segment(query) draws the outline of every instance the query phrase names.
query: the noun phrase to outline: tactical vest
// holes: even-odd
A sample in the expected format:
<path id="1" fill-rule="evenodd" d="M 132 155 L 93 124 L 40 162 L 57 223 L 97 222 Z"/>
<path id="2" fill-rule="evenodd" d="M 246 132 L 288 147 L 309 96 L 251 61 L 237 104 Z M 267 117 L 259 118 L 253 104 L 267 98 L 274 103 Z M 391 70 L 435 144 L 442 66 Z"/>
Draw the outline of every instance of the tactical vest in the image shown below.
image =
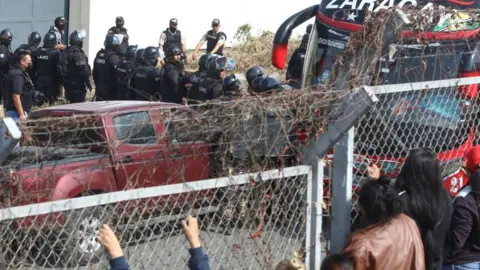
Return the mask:
<path id="1" fill-rule="evenodd" d="M 24 111 L 30 112 L 33 106 L 34 102 L 34 87 L 33 83 L 28 74 L 19 69 L 13 69 L 8 73 L 7 80 L 7 85 L 8 93 L 9 97 L 5 98 L 8 100 L 6 106 L 6 111 L 12 110 L 16 110 L 13 101 L 13 92 L 9 89 L 12 89 L 12 80 L 14 76 L 20 75 L 25 81 L 24 88 L 21 95 L 21 101 Z"/>
<path id="2" fill-rule="evenodd" d="M 56 77 L 57 73 L 57 65 L 55 57 L 58 57 L 55 55 L 57 51 L 53 48 L 41 48 L 37 50 L 36 59 L 36 67 L 35 67 L 37 71 L 38 77 Z"/>
<path id="3" fill-rule="evenodd" d="M 163 51 L 166 52 L 169 47 L 176 46 L 180 48 L 181 46 L 182 40 L 181 35 L 181 31 L 177 30 L 176 30 L 175 34 L 173 34 L 169 31 L 168 27 L 163 33 L 166 35 L 166 39 L 163 46 Z"/>
<path id="4" fill-rule="evenodd" d="M 210 53 L 215 47 L 218 41 L 221 36 L 225 36 L 225 40 L 226 39 L 226 35 L 222 32 L 220 32 L 214 33 L 213 30 L 211 30 L 207 32 L 207 53 Z M 223 51 L 224 45 L 222 45 L 218 50 L 216 53 L 216 54 L 221 55 L 223 55 Z"/>
<path id="5" fill-rule="evenodd" d="M 0 45 L 0 77 L 3 73 L 3 76 L 6 76 L 11 66 L 12 58 L 12 54 L 9 48 L 3 45 Z"/>
<path id="6" fill-rule="evenodd" d="M 155 81 L 158 77 L 158 71 L 152 66 L 145 63 L 136 68 L 134 72 L 134 80 L 135 84 L 132 87 L 132 91 L 135 91 L 136 100 L 144 100 L 146 101 L 155 99 L 154 93 L 157 91 Z"/>

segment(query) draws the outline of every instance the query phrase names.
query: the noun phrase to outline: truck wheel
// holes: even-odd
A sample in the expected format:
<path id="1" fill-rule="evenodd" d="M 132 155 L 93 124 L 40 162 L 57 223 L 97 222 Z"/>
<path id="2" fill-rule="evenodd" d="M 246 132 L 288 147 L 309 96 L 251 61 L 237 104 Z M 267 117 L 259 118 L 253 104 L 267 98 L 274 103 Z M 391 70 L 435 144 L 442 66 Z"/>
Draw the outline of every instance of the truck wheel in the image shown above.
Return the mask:
<path id="1" fill-rule="evenodd" d="M 61 238 L 55 250 L 59 255 L 60 264 L 64 267 L 73 267 L 90 265 L 100 261 L 104 254 L 101 244 L 96 241 L 96 236 L 101 228 L 102 224 L 114 225 L 111 223 L 114 211 L 113 207 L 109 206 L 99 206 L 94 208 L 74 210 L 65 216 L 66 221 L 62 231 Z"/>

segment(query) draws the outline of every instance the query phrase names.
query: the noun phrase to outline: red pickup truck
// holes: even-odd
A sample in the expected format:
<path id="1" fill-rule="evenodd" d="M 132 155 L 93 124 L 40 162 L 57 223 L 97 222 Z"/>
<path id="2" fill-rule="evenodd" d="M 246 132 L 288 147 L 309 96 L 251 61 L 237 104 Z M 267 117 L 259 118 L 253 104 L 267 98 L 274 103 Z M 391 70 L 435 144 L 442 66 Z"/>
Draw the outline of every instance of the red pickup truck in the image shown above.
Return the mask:
<path id="1" fill-rule="evenodd" d="M 143 188 L 206 179 L 210 178 L 210 165 L 209 148 L 205 142 L 192 137 L 175 128 L 176 122 L 171 120 L 171 111 L 190 110 L 186 107 L 164 103 L 133 101 L 114 101 L 71 104 L 51 107 L 33 111 L 25 125 L 29 125 L 30 134 L 23 134 L 27 138 L 1 165 L 2 175 L 7 175 L 10 179 L 2 179 L 4 191 L 0 201 L 5 207 L 32 204 L 129 189 Z M 94 240 L 96 228 L 105 216 L 107 209 L 97 209 L 92 211 L 80 211 L 76 217 L 66 219 L 62 216 L 38 216 L 13 221 L 14 230 L 33 227 L 51 230 L 56 225 L 62 227 L 61 231 L 68 232 L 68 242 L 62 245 L 62 256 L 75 265 L 85 265 L 102 249 Z M 162 202 L 166 203 L 181 200 L 191 206 L 212 196 L 212 192 L 200 192 L 195 195 L 171 197 Z M 140 210 L 138 205 L 128 211 L 146 212 L 165 207 L 156 201 L 155 205 Z M 81 230 L 91 233 L 76 234 L 74 230 Z M 86 225 L 91 226 L 90 230 L 84 229 Z M 116 206 L 116 211 L 125 211 Z M 75 220 L 75 224 L 70 224 L 70 220 Z"/>

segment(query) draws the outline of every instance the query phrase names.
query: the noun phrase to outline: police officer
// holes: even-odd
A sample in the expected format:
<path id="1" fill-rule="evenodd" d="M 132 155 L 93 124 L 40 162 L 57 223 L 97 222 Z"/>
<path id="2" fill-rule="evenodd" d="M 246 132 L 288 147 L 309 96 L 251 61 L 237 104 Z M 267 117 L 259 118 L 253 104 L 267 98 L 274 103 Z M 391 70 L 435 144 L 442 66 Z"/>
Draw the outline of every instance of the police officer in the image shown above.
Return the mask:
<path id="1" fill-rule="evenodd" d="M 281 90 L 282 88 L 280 87 L 281 85 L 279 81 L 275 78 L 270 76 L 267 76 L 261 81 L 259 89 L 258 89 L 254 92 L 259 93 L 265 93 L 270 92 L 274 90 Z"/>
<path id="2" fill-rule="evenodd" d="M 169 28 L 162 32 L 159 39 L 159 48 L 162 48 L 163 52 L 165 52 L 166 54 L 167 49 L 175 46 L 181 49 L 182 56 L 185 55 L 185 49 L 184 47 L 185 41 L 182 37 L 181 31 L 177 29 L 178 24 L 178 20 L 176 18 L 172 18 L 169 23 Z"/>
<path id="3" fill-rule="evenodd" d="M 11 51 L 11 44 L 13 37 L 13 35 L 10 29 L 5 29 L 0 32 L 0 90 L 1 98 L 5 100 L 4 96 L 6 93 L 6 83 L 7 75 L 10 69 L 13 58 L 13 55 Z"/>
<path id="4" fill-rule="evenodd" d="M 67 73 L 64 79 L 64 85 L 66 94 L 66 98 L 70 103 L 85 102 L 87 88 L 92 91 L 90 80 L 91 69 L 88 63 L 88 58 L 83 49 L 82 51 L 84 34 L 75 30 L 70 36 L 70 46 L 66 49 Z"/>
<path id="5" fill-rule="evenodd" d="M 165 66 L 161 69 L 160 73 L 161 79 L 162 101 L 164 102 L 182 104 L 183 98 L 186 96 L 184 82 L 184 78 L 181 72 L 181 67 L 179 67 L 182 53 L 180 48 L 176 46 L 168 47 L 166 53 L 166 62 Z"/>
<path id="6" fill-rule="evenodd" d="M 186 77 L 186 81 L 185 85 L 186 89 L 186 95 L 188 98 L 189 94 L 188 94 L 191 89 L 193 89 L 194 91 L 198 91 L 200 84 L 200 83 L 203 79 L 207 77 L 207 64 L 209 60 L 215 57 L 218 57 L 218 55 L 212 54 L 205 54 L 200 57 L 199 62 L 199 67 L 198 71 L 192 73 L 187 76 Z"/>
<path id="7" fill-rule="evenodd" d="M 116 89 L 117 91 L 116 100 L 129 100 L 130 98 L 128 85 L 132 75 L 135 68 L 135 58 L 137 50 L 138 45 L 131 45 L 126 49 L 125 58 L 121 60 L 117 65 L 115 69 L 116 79 Z"/>
<path id="8" fill-rule="evenodd" d="M 45 35 L 43 47 L 38 50 L 35 57 L 34 65 L 37 79 L 36 84 L 37 89 L 45 95 L 51 105 L 58 99 L 59 93 L 59 88 L 66 73 L 66 67 L 63 60 L 61 52 L 55 48 L 56 42 L 56 37 L 54 33 L 50 32 Z"/>
<path id="9" fill-rule="evenodd" d="M 107 35 L 105 42 L 105 48 L 103 48 L 97 53 L 94 61 L 93 74 L 93 78 L 96 87 L 95 96 L 95 101 L 110 100 L 115 100 L 117 95 L 116 84 L 116 76 L 115 69 L 117 65 L 120 61 L 119 52 L 120 54 L 120 44 L 122 44 L 122 40 L 119 39 L 119 35 Z"/>
<path id="10" fill-rule="evenodd" d="M 125 23 L 124 17 L 120 16 L 116 17 L 115 26 L 111 27 L 108 31 L 108 35 L 120 34 L 123 35 L 123 39 L 121 44 L 120 47 L 120 52 L 125 53 L 127 48 L 129 45 L 129 39 L 128 30 L 124 27 Z"/>
<path id="11" fill-rule="evenodd" d="M 67 23 L 66 19 L 62 16 L 61 17 L 57 17 L 54 22 L 54 26 L 51 26 L 49 32 L 53 32 L 54 33 L 56 37 L 56 41 L 57 45 L 54 47 L 58 50 L 62 51 L 66 49 L 66 47 L 64 44 L 65 24 Z"/>
<path id="12" fill-rule="evenodd" d="M 305 58 L 307 45 L 308 44 L 309 36 L 308 34 L 305 34 L 302 39 L 302 41 L 299 48 L 296 49 L 292 55 L 289 61 L 287 70 L 286 79 L 292 87 L 297 88 L 301 88 L 301 84 L 302 74 Z"/>
<path id="13" fill-rule="evenodd" d="M 195 61 L 198 55 L 198 52 L 203 44 L 207 41 L 207 48 L 206 52 L 223 56 L 223 51 L 224 45 L 227 39 L 226 34 L 220 31 L 220 22 L 217 18 L 212 21 L 212 30 L 210 30 L 206 33 L 204 35 L 201 39 L 197 45 L 192 57 Z"/>
<path id="14" fill-rule="evenodd" d="M 136 51 L 135 58 L 135 68 L 143 64 L 145 60 L 144 60 L 143 56 L 145 49 L 139 49 Z"/>
<path id="15" fill-rule="evenodd" d="M 29 36 L 27 42 L 27 44 L 23 44 L 21 45 L 15 50 L 14 55 L 18 53 L 18 52 L 22 50 L 25 51 L 29 51 L 32 59 L 32 68 L 29 68 L 28 71 L 29 75 L 35 86 L 36 86 L 36 76 L 35 72 L 36 54 L 37 51 L 42 38 L 38 32 L 32 32 Z"/>
<path id="16" fill-rule="evenodd" d="M 208 64 L 207 71 L 207 77 L 201 81 L 198 91 L 194 90 L 189 92 L 189 99 L 199 101 L 204 101 L 216 99 L 222 96 L 223 92 L 223 81 L 226 75 L 226 72 L 228 61 L 226 57 L 218 57 L 210 60 Z"/>
<path id="17" fill-rule="evenodd" d="M 16 120 L 24 120 L 32 108 L 34 100 L 34 86 L 26 70 L 32 65 L 31 54 L 27 51 L 20 51 L 15 56 L 15 60 L 14 67 L 8 73 L 6 81 L 7 90 L 5 98 L 5 103 L 6 117 L 10 117 Z"/>
<path id="18" fill-rule="evenodd" d="M 250 68 L 249 68 L 246 73 L 245 75 L 247 80 L 248 85 L 251 90 L 253 90 L 252 85 L 253 80 L 258 77 L 264 77 L 265 73 L 263 68 L 259 66 L 254 66 Z"/>
<path id="19" fill-rule="evenodd" d="M 135 69 L 131 81 L 131 91 L 133 91 L 136 100 L 161 100 L 161 79 L 160 75 L 158 71 L 155 67 L 157 66 L 159 59 L 159 49 L 156 47 L 147 47 L 143 53 L 143 60 L 141 64 Z"/>
<path id="20" fill-rule="evenodd" d="M 224 98 L 228 100 L 234 99 L 240 96 L 241 94 L 240 90 L 241 88 L 241 84 L 240 80 L 238 80 L 234 74 L 225 77 L 223 81 L 223 90 Z"/>

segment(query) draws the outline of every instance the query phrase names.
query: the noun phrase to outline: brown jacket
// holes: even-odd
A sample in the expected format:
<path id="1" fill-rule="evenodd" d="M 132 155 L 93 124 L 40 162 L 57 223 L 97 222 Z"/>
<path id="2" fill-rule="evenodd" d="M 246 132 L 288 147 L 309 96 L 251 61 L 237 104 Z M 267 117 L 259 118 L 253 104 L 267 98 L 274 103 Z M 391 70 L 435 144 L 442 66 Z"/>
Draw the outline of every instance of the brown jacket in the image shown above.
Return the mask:
<path id="1" fill-rule="evenodd" d="M 357 270 L 367 269 L 372 270 L 376 269 L 381 270 L 389 269 L 396 270 L 425 270 L 425 265 L 424 252 L 422 240 L 417 226 L 414 220 L 402 213 L 395 218 L 389 223 L 381 225 L 372 225 L 351 234 L 343 251 L 344 254 L 353 260 Z"/>

